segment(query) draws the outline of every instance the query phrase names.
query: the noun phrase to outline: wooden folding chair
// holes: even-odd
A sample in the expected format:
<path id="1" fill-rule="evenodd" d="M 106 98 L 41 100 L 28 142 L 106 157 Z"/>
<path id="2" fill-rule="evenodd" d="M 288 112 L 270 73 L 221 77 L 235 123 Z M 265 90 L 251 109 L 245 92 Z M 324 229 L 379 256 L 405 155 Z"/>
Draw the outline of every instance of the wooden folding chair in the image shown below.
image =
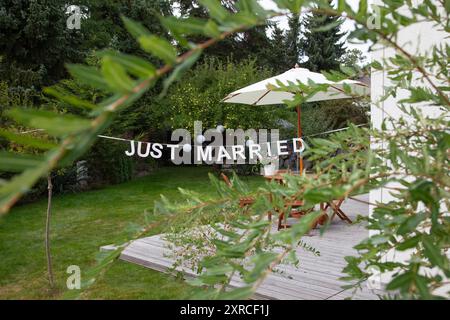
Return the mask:
<path id="1" fill-rule="evenodd" d="M 341 208 L 340 208 L 345 199 L 341 199 L 336 202 L 334 202 L 334 201 L 322 203 L 320 205 L 320 209 L 325 212 L 329 208 L 333 209 L 333 213 L 330 219 L 332 220 L 336 215 L 342 220 L 346 222 L 351 224 L 353 223 L 351 219 L 343 212 Z"/>
<path id="2" fill-rule="evenodd" d="M 296 213 L 292 213 L 292 209 L 294 209 L 299 208 L 303 206 L 303 201 L 299 200 L 294 200 L 291 202 L 286 202 L 285 207 L 287 208 L 291 208 L 291 212 L 290 212 L 288 217 L 299 218 L 313 211 L 313 208 L 306 210 L 300 211 Z M 324 214 L 321 215 L 319 219 L 315 222 L 312 228 L 315 228 L 318 224 L 323 225 L 329 220 L 328 215 L 327 215 L 324 210 Z M 284 212 L 282 212 L 279 217 L 278 224 L 278 230 L 283 229 L 289 228 L 290 226 L 289 224 L 285 223 L 283 223 L 285 216 L 284 217 Z"/>
<path id="3" fill-rule="evenodd" d="M 256 200 L 252 197 L 241 197 L 239 200 L 239 206 L 243 208 L 252 205 L 255 201 Z M 232 188 L 232 184 L 228 177 L 223 173 L 221 173 L 221 176 L 225 183 L 231 188 Z M 272 214 L 270 211 L 268 214 L 268 218 L 271 222 L 272 218 Z M 281 220 L 279 218 L 279 225 Z"/>
<path id="4" fill-rule="evenodd" d="M 299 218 L 313 211 L 313 209 L 306 210 L 298 210 L 298 212 L 292 212 L 292 209 L 298 209 L 304 206 L 304 202 L 302 200 L 292 199 L 286 199 L 285 206 L 285 211 L 290 208 L 290 211 L 287 217 Z M 264 177 L 269 181 L 274 181 L 280 184 L 284 184 L 285 182 L 284 177 L 283 179 L 283 174 L 288 174 L 291 172 L 288 170 L 278 170 L 275 175 Z M 278 230 L 288 228 L 291 226 L 285 222 L 285 212 L 280 212 L 278 219 Z M 323 225 L 328 219 L 328 217 L 325 213 L 324 215 L 320 217 L 314 226 L 315 228 L 319 224 Z"/>
<path id="5" fill-rule="evenodd" d="M 301 208 L 305 203 L 301 200 L 291 199 L 287 199 L 284 206 L 285 210 L 279 212 L 278 217 L 278 223 L 277 230 L 289 228 L 291 226 L 283 222 L 285 215 L 286 210 L 290 210 L 288 217 L 299 218 L 302 216 L 307 214 L 314 209 L 310 209 L 306 211 L 300 211 L 296 213 L 292 213 L 292 209 L 296 209 Z M 256 200 L 252 197 L 241 197 L 239 200 L 239 207 L 246 207 L 252 205 Z M 320 218 L 319 218 L 314 227 L 318 224 L 322 225 L 328 220 L 328 216 L 325 214 Z M 225 183 L 231 188 L 232 184 L 228 177 L 223 173 L 220 174 Z M 269 220 L 272 220 L 272 213 L 269 211 L 268 216 Z"/>

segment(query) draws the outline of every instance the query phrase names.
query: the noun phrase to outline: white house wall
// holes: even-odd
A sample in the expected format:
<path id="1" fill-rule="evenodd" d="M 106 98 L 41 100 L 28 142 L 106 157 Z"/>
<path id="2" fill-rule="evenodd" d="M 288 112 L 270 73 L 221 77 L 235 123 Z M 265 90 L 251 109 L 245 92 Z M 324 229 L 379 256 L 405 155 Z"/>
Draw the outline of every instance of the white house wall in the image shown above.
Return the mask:
<path id="1" fill-rule="evenodd" d="M 387 76 L 386 71 L 377 71 L 373 70 L 371 77 L 371 98 L 372 102 L 371 109 L 371 121 L 374 128 L 380 129 L 384 118 L 391 117 L 398 118 L 404 115 L 397 106 L 397 101 L 409 97 L 408 91 L 398 91 L 396 97 L 391 97 L 381 103 L 377 103 L 385 92 L 385 88 L 391 84 Z M 427 54 L 434 45 L 438 45 L 450 41 L 446 38 L 446 33 L 438 30 L 432 23 L 426 22 L 421 22 L 405 28 L 399 32 L 398 41 L 402 48 L 413 55 L 418 53 L 423 54 Z M 376 60 L 385 65 L 382 60 L 394 56 L 397 52 L 392 48 L 379 45 L 372 53 L 372 61 Z M 384 203 L 388 202 L 393 199 L 386 188 L 370 191 L 370 202 L 375 203 L 379 202 Z M 401 261 L 410 257 L 410 252 L 392 252 L 385 258 L 390 260 Z M 441 111 L 437 108 L 428 106 L 421 109 L 425 116 L 434 117 Z M 390 275 L 386 274 L 381 276 L 381 283 L 386 284 L 390 279 Z M 381 147 L 372 142 L 372 148 L 384 147 L 384 141 Z M 374 4 L 381 5 L 383 1 L 375 0 Z M 407 8 L 403 7 L 398 10 L 408 12 Z M 428 84 L 421 81 L 420 86 L 425 86 Z M 434 1 L 435 5 L 439 5 L 438 1 Z M 369 213 L 373 211 L 372 205 Z"/>

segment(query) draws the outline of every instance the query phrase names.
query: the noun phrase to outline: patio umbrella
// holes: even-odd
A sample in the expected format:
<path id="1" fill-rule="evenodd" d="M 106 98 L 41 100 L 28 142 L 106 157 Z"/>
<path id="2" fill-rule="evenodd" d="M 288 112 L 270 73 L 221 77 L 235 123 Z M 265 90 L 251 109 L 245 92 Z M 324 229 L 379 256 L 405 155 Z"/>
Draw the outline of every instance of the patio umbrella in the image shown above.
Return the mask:
<path id="1" fill-rule="evenodd" d="M 278 87 L 277 82 L 279 81 L 287 86 L 291 83 L 295 84 L 299 82 L 305 84 L 312 82 L 319 84 L 329 84 L 327 90 L 318 92 L 306 100 L 312 102 L 339 99 L 352 98 L 344 92 L 344 86 L 350 86 L 352 94 L 365 95 L 369 94 L 369 89 L 367 85 L 361 82 L 353 80 L 344 80 L 337 82 L 327 80 L 325 76 L 320 73 L 312 72 L 304 68 L 295 67 L 281 74 L 261 81 L 240 89 L 231 93 L 221 101 L 227 103 L 235 103 L 253 105 L 257 106 L 264 105 L 283 104 L 283 100 L 293 100 L 294 94 L 287 91 L 275 91 L 268 88 L 268 84 Z M 301 106 L 297 105 L 297 120 L 298 138 L 302 138 L 301 119 Z M 299 167 L 301 173 L 303 170 L 303 160 L 300 156 Z"/>

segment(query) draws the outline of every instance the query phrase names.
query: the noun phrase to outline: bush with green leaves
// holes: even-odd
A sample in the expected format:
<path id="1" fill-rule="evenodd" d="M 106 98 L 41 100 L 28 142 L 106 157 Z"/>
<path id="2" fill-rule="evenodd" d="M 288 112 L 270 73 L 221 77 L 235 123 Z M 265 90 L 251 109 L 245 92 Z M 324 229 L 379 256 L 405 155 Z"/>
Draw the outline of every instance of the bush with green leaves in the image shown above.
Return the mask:
<path id="1" fill-rule="evenodd" d="M 231 61 L 223 62 L 217 59 L 208 59 L 190 70 L 175 84 L 171 88 L 161 102 L 166 109 L 171 128 L 184 128 L 193 129 L 194 121 L 202 121 L 204 129 L 214 128 L 219 124 L 235 129 L 240 128 L 244 129 L 253 128 L 278 128 L 277 121 L 281 118 L 286 117 L 287 109 L 282 106 L 254 106 L 239 104 L 227 104 L 220 101 L 231 92 L 237 89 L 265 79 L 273 75 L 269 69 L 258 67 L 255 60 L 249 60 L 238 63 Z"/>
<path id="2" fill-rule="evenodd" d="M 392 279 L 386 288 L 400 298 L 438 298 L 444 296 L 450 274 L 448 254 L 450 221 L 448 216 L 450 179 L 448 150 L 450 146 L 448 87 L 440 83 L 448 83 L 449 45 L 445 44 L 434 46 L 431 57 L 409 52 L 396 42 L 398 31 L 419 21 L 429 21 L 449 33 L 449 5 L 437 7 L 428 0 L 414 7 L 409 3 L 408 13 L 401 13 L 397 10 L 404 1 L 385 1 L 380 9 L 381 24 L 379 29 L 368 28 L 369 11 L 366 0 L 360 1 L 358 10 L 354 10 L 348 3 L 339 0 L 334 8 L 329 1 L 274 0 L 283 13 L 263 10 L 256 0 L 240 0 L 237 4 L 238 12 L 229 12 L 215 0 L 200 0 L 211 16 L 207 19 L 167 17 L 160 20 L 181 47 L 175 48 L 169 40 L 151 34 L 140 24 L 124 18 L 124 23 L 143 49 L 164 62 L 159 69 L 146 60 L 116 52 L 110 52 L 103 56 L 100 69 L 84 66 L 68 65 L 69 72 L 81 82 L 107 92 L 109 96 L 100 102 L 91 103 L 76 96 L 60 95 L 66 101 L 89 110 L 87 117 L 25 109 L 13 109 L 6 114 L 26 126 L 41 128 L 59 140 L 57 147 L 49 147 L 47 142 L 37 138 L 9 133 L 8 139 L 48 150 L 43 157 L 7 154 L 0 158 L 0 169 L 21 172 L 0 186 L 0 211 L 5 214 L 40 177 L 57 168 L 69 165 L 89 150 L 99 134 L 108 128 L 118 112 L 129 107 L 162 77 L 164 91 L 195 63 L 205 49 L 235 33 L 266 23 L 267 19 L 289 12 L 297 14 L 302 10 L 332 16 L 341 16 L 356 22 L 357 26 L 349 37 L 362 41 L 380 42 L 398 52 L 395 57 L 383 62 L 392 84 L 387 93 L 386 98 L 401 90 L 410 96 L 399 102 L 406 118 L 393 118 L 380 129 L 363 129 L 354 127 L 325 139 L 313 139 L 314 148 L 308 150 L 309 159 L 318 161 L 313 175 L 288 176 L 286 185 L 267 184 L 252 194 L 236 177 L 230 187 L 212 178 L 212 184 L 218 193 L 218 197 L 206 199 L 201 195 L 181 190 L 187 200 L 173 204 L 165 199 L 155 205 L 155 214 L 163 214 L 177 233 L 196 230 L 203 224 L 214 229 L 212 243 L 214 252 L 195 264 L 201 267 L 199 276 L 194 283 L 202 288 L 199 292 L 206 298 L 248 298 L 280 262 L 296 263 L 295 248 L 322 213 L 314 210 L 291 228 L 277 233 L 270 232 L 271 226 L 266 217 L 267 213 L 283 211 L 285 196 L 305 201 L 305 209 L 314 208 L 320 203 L 349 197 L 382 187 L 388 188 L 394 199 L 388 203 L 374 203 L 374 214 L 368 218 L 368 228 L 379 233 L 356 246 L 360 254 L 347 258 L 348 280 L 356 280 L 355 287 L 370 276 L 370 267 L 376 266 L 383 272 L 391 272 Z M 327 89 L 326 85 L 292 83 L 278 88 L 296 93 L 291 106 L 304 102 L 318 91 Z M 103 258 L 99 265 L 85 274 L 84 290 L 88 287 L 120 253 L 120 249 Z M 390 261 L 384 258 L 391 250 L 411 250 L 411 256 L 403 262 Z M 441 115 L 433 118 L 423 116 L 419 110 L 426 105 L 440 106 Z M 245 287 L 228 291 L 227 287 L 234 275 L 242 277 Z M 242 196 L 253 196 L 257 199 L 251 207 L 240 208 L 237 203 Z M 193 33 L 211 38 L 200 44 L 193 44 L 185 38 Z M 335 81 L 351 76 L 347 67 L 343 73 L 334 72 L 325 75 Z M 147 234 L 156 224 L 137 227 L 135 238 Z M 374 142 L 389 141 L 384 147 L 370 149 L 369 136 Z M 372 68 L 381 68 L 381 61 L 373 61 Z M 415 73 L 424 84 L 411 81 Z M 343 88 L 347 94 L 353 94 L 349 88 Z M 338 149 L 345 151 L 335 156 Z M 427 73 L 433 69 L 433 78 Z M 415 120 L 407 122 L 406 116 Z"/>

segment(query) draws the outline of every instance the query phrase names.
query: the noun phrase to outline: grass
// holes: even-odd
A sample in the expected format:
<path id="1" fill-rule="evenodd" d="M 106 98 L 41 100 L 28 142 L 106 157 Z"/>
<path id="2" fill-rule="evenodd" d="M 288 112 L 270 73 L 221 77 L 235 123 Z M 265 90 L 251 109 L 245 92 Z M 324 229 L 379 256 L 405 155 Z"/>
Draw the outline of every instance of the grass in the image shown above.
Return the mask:
<path id="1" fill-rule="evenodd" d="M 130 234 L 129 228 L 130 223 L 144 224 L 144 212 L 152 212 L 153 203 L 163 194 L 170 199 L 176 200 L 178 196 L 177 188 L 180 187 L 207 194 L 213 193 L 207 177 L 208 167 L 171 167 L 160 169 L 154 174 L 125 183 L 87 192 L 55 196 L 53 200 L 53 215 L 51 223 L 51 240 L 54 270 L 57 286 L 56 290 L 49 290 L 44 247 L 44 232 L 46 209 L 46 199 L 30 204 L 15 207 L 10 213 L 0 219 L 0 299 L 60 299 L 66 290 L 67 266 L 78 265 L 81 269 L 81 278 L 84 271 L 95 265 L 95 258 L 100 246 L 124 241 Z M 182 299 L 188 297 L 193 291 L 183 280 L 129 263 L 118 260 L 113 263 L 106 272 L 87 292 L 85 297 L 91 299 Z M 263 179 L 256 177 L 251 177 L 247 179 L 250 186 L 258 186 Z"/>

